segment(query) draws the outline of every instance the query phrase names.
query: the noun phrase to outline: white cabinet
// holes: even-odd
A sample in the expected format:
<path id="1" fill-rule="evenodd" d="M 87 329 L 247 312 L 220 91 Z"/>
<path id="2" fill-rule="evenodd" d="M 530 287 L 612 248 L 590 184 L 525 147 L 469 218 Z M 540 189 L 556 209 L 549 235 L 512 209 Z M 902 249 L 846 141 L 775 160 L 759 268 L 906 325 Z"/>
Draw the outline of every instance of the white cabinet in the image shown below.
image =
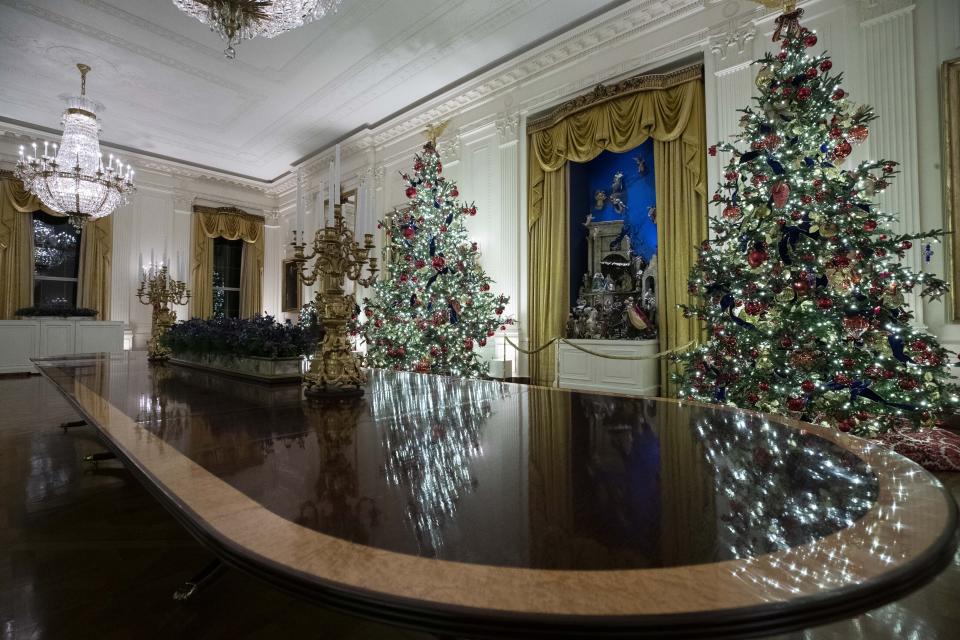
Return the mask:
<path id="1" fill-rule="evenodd" d="M 557 353 L 557 387 L 593 391 L 602 391 L 641 396 L 656 396 L 659 392 L 659 360 L 654 358 L 635 360 L 608 358 L 603 356 L 638 357 L 655 355 L 659 349 L 659 340 L 597 340 L 578 339 L 569 341 L 572 345 L 560 341 Z M 591 354 L 576 348 L 577 346 L 604 356 Z"/>
<path id="2" fill-rule="evenodd" d="M 118 352 L 123 350 L 123 323 L 119 321 L 96 321 L 85 318 L 36 318 L 20 320 L 0 320 L 0 374 L 31 372 L 35 370 L 29 358 L 81 353 Z"/>

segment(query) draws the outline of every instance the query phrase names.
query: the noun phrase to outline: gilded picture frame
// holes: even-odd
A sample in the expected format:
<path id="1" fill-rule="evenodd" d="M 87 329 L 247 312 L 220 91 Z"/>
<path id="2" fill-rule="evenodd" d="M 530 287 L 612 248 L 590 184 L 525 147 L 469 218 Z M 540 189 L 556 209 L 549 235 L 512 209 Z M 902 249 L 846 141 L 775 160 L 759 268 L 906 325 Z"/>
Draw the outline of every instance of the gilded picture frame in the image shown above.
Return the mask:
<path id="1" fill-rule="evenodd" d="M 300 279 L 299 266 L 294 259 L 283 260 L 282 267 L 282 312 L 298 313 L 302 305 L 302 287 Z"/>
<path id="2" fill-rule="evenodd" d="M 960 254 L 960 57 L 942 62 L 940 83 L 943 184 L 944 212 L 952 232 L 950 240 L 951 250 L 952 298 L 953 316 L 954 320 L 960 319 Z"/>

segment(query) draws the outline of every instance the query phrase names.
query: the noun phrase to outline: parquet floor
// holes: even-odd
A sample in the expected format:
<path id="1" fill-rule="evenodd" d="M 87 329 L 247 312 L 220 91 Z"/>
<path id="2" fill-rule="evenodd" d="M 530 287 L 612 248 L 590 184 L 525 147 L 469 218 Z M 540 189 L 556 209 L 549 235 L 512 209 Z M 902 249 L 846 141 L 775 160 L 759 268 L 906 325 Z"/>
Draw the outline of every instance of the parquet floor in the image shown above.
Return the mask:
<path id="1" fill-rule="evenodd" d="M 39 377 L 0 379 L 0 640 L 43 639 L 71 640 L 75 638 L 122 639 L 182 638 L 201 639 L 296 638 L 353 639 L 425 639 L 430 636 L 389 627 L 329 611 L 290 597 L 251 577 L 230 570 L 187 605 L 171 600 L 172 591 L 212 558 L 117 462 L 106 462 L 94 473 L 81 462 L 82 456 L 102 449 L 91 427 L 62 432 L 55 425 L 78 417 L 51 385 Z M 945 640 L 960 638 L 960 555 L 951 567 L 931 584 L 904 599 L 854 619 L 780 637 L 776 640 Z M 960 474 L 940 477 L 960 496 Z"/>

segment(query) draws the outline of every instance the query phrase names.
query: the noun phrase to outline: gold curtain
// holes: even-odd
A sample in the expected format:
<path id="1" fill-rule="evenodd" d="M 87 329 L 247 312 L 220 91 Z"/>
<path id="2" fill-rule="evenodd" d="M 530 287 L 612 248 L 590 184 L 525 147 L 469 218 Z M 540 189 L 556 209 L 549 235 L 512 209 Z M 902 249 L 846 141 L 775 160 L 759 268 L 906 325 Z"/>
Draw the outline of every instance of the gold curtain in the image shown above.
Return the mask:
<path id="1" fill-rule="evenodd" d="M 678 347 L 696 335 L 696 325 L 684 318 L 675 305 L 687 299 L 685 283 L 696 254 L 696 245 L 707 235 L 704 98 L 702 68 L 698 65 L 667 74 L 639 76 L 610 87 L 599 87 L 594 93 L 563 105 L 545 120 L 529 125 L 529 157 L 528 226 L 530 254 L 528 269 L 530 341 L 537 346 L 562 333 L 569 308 L 568 220 L 566 167 L 569 161 L 587 162 L 606 150 L 623 153 L 653 137 L 658 221 L 658 241 L 660 332 L 660 350 Z M 548 349 L 531 358 L 531 376 L 534 383 L 549 384 L 554 377 L 554 353 Z M 666 374 L 662 372 L 661 395 L 672 393 Z"/>
<path id="2" fill-rule="evenodd" d="M 529 406 L 529 519 L 531 547 L 531 560 L 541 567 L 555 567 L 569 544 L 573 526 L 573 508 L 571 468 L 571 394 L 531 386 L 527 395 Z"/>
<path id="3" fill-rule="evenodd" d="M 32 213 L 39 210 L 58 215 L 46 207 L 34 196 L 25 190 L 19 180 L 4 177 L 0 182 L 0 319 L 11 319 L 17 309 L 31 305 L 33 293 L 33 230 Z"/>
<path id="4" fill-rule="evenodd" d="M 91 222 L 87 222 L 83 227 L 81 235 L 79 271 L 78 306 L 95 309 L 100 320 L 110 320 L 110 313 L 112 278 L 112 226 L 113 215 Z"/>
<path id="5" fill-rule="evenodd" d="M 262 312 L 262 291 L 264 252 L 264 226 L 263 219 L 234 208 L 213 208 L 194 205 L 194 221 L 192 230 L 191 303 L 191 313 L 193 317 L 208 318 L 213 315 L 213 239 L 219 237 L 234 240 L 240 239 L 245 242 L 242 260 L 240 303 L 241 316 L 246 317 Z"/>
<path id="6" fill-rule="evenodd" d="M 660 451 L 661 511 L 661 530 L 660 547 L 661 559 L 666 566 L 682 563 L 690 557 L 711 558 L 716 540 L 716 527 L 703 526 L 703 514 L 713 514 L 715 510 L 714 471 L 708 462 L 691 417 L 695 411 L 676 403 L 656 402 L 658 417 L 652 423 L 658 435 Z"/>

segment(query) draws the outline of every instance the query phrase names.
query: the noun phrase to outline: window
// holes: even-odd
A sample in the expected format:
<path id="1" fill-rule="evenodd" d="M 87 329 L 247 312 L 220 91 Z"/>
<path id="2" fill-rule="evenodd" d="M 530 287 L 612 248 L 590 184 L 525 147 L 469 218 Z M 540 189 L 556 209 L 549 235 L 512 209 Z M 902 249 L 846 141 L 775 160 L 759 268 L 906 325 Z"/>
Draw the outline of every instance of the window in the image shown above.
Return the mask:
<path id="1" fill-rule="evenodd" d="M 221 237 L 214 239 L 213 309 L 215 317 L 227 317 L 234 318 L 239 317 L 240 305 L 240 278 L 242 261 L 243 245 L 243 240 L 229 240 Z"/>
<path id="2" fill-rule="evenodd" d="M 34 305 L 47 305 L 73 307 L 77 306 L 77 298 L 81 231 L 72 225 L 67 217 L 54 216 L 38 211 L 33 214 L 34 246 Z"/>

